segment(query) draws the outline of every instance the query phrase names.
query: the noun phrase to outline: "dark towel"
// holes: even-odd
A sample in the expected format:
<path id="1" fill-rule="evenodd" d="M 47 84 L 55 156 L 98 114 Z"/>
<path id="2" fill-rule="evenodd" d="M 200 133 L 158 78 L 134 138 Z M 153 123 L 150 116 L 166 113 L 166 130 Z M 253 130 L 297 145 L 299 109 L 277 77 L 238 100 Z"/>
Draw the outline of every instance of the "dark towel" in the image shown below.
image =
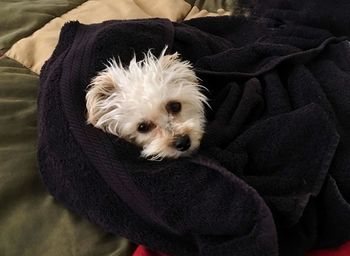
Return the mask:
<path id="1" fill-rule="evenodd" d="M 336 246 L 350 238 L 350 43 L 345 39 L 349 32 L 349 5 L 345 0 L 331 6 L 332 1 L 284 1 L 259 1 L 249 17 L 218 17 L 197 19 L 175 24 L 163 19 L 112 21 L 91 25 L 84 25 L 74 22 L 66 24 L 62 30 L 58 46 L 42 70 L 39 97 L 39 149 L 38 156 L 41 175 L 50 192 L 67 207 L 96 223 L 108 231 L 127 237 L 132 241 L 175 256 L 206 255 L 268 256 L 281 255 L 302 256 L 307 249 Z M 91 79 L 112 56 L 119 56 L 126 64 L 135 52 L 138 59 L 143 57 L 142 53 L 152 48 L 157 55 L 166 44 L 170 53 L 177 51 L 186 59 L 192 62 L 204 86 L 208 88 L 212 109 L 207 111 L 207 131 L 198 153 L 189 158 L 156 162 L 140 159 L 137 147 L 85 124 L 85 90 Z"/>

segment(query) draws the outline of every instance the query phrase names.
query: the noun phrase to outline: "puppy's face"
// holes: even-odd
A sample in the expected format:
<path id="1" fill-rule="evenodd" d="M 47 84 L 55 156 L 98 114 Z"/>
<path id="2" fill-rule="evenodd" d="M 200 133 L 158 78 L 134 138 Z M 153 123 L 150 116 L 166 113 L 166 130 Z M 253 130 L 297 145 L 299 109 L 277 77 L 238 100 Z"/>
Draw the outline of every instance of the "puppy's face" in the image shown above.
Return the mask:
<path id="1" fill-rule="evenodd" d="M 134 143 L 142 148 L 141 156 L 153 160 L 160 160 L 164 158 L 177 158 L 183 155 L 188 155 L 199 147 L 204 128 L 204 105 L 207 99 L 200 91 L 201 87 L 189 63 L 179 59 L 177 54 L 164 55 L 164 50 L 158 59 L 149 51 L 144 60 L 137 62 L 135 58 L 131 60 L 130 65 L 126 68 L 112 60 L 107 68 L 101 72 L 93 79 L 86 96 L 87 121 L 96 127 Z"/>

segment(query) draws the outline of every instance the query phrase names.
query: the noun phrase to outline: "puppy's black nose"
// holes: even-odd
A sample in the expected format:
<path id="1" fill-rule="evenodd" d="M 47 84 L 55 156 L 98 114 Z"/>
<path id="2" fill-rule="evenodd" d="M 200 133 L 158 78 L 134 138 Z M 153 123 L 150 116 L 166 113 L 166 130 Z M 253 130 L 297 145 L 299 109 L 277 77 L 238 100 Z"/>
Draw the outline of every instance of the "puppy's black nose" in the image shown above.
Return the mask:
<path id="1" fill-rule="evenodd" d="M 173 144 L 176 149 L 180 151 L 185 151 L 190 148 L 191 144 L 191 141 L 189 136 L 187 135 L 182 135 L 184 136 L 177 137 L 174 142 L 174 144 Z"/>

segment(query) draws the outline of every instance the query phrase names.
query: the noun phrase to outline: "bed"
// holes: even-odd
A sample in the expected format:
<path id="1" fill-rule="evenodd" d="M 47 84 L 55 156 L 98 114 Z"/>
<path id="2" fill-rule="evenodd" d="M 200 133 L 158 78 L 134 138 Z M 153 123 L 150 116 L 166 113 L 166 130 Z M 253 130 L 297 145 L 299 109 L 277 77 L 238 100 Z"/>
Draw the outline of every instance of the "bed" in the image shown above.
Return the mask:
<path id="1" fill-rule="evenodd" d="M 0 236 L 0 255 L 9 255 L 116 255 L 155 256 L 159 254 L 132 243 L 126 239 L 106 232 L 99 227 L 66 209 L 51 196 L 43 184 L 37 170 L 37 124 L 37 90 L 41 68 L 52 53 L 57 43 L 60 30 L 65 22 L 75 20 L 88 24 L 114 19 L 129 19 L 158 17 L 178 21 L 208 16 L 217 16 L 228 15 L 233 7 L 233 1 L 229 1 L 139 0 L 99 0 L 59 0 L 53 1 L 39 0 L 34 3 L 29 1 L 1 1 L 0 16 L 0 134 Z M 314 252 L 309 255 L 349 255 L 350 247 L 346 244 L 337 250 Z"/>
<path id="2" fill-rule="evenodd" d="M 36 123 L 37 116 L 36 103 L 40 69 L 45 60 L 49 57 L 57 41 L 61 26 L 68 20 L 81 20 L 87 23 L 92 23 L 110 19 L 123 19 L 157 17 L 166 17 L 174 21 L 179 20 L 210 15 L 222 15 L 226 12 L 222 9 L 230 6 L 223 1 L 158 1 L 137 1 L 129 0 L 107 1 L 64 0 L 50 1 L 42 0 L 34 1 L 1 1 L 0 14 L 0 137 L 0 254 L 8 256 L 13 255 L 43 255 L 47 256 L 76 255 L 131 255 L 135 249 L 135 245 L 124 238 L 115 236 L 105 232 L 95 225 L 69 211 L 53 199 L 42 183 L 37 170 L 36 151 L 37 136 Z"/>

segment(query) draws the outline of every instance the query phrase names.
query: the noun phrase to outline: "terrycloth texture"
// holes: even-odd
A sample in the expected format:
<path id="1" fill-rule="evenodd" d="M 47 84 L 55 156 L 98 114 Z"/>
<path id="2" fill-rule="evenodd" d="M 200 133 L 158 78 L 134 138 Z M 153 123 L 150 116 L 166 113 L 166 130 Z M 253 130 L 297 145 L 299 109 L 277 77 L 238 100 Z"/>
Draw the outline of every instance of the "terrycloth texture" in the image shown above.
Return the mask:
<path id="1" fill-rule="evenodd" d="M 350 238 L 350 67 L 350 46 L 343 36 L 349 32 L 331 29 L 341 27 L 342 18 L 348 10 L 342 1 L 336 15 L 319 17 L 317 8 L 302 11 L 309 18 L 315 16 L 321 20 L 331 19 L 326 26 L 314 20 L 293 19 L 290 13 L 299 12 L 295 5 L 292 9 L 271 9 L 263 5 L 252 12 L 256 15 L 248 18 L 238 17 L 204 18 L 178 24 L 160 19 L 125 21 L 113 21 L 88 26 L 73 22 L 64 27 L 56 50 L 42 71 L 39 99 L 39 163 L 42 176 L 51 193 L 68 207 L 110 231 L 126 237 L 135 242 L 170 255 L 265 255 L 302 256 L 307 249 L 336 246 Z M 139 148 L 87 125 L 85 121 L 85 89 L 90 80 L 109 58 L 117 55 L 127 64 L 134 52 L 139 57 L 151 47 L 157 55 L 165 45 L 169 45 L 169 52 L 177 51 L 193 63 L 200 78 L 209 91 L 213 111 L 207 111 L 208 125 L 207 134 L 197 155 L 173 161 L 151 162 L 139 158 Z M 278 14 L 266 16 L 267 10 Z"/>

